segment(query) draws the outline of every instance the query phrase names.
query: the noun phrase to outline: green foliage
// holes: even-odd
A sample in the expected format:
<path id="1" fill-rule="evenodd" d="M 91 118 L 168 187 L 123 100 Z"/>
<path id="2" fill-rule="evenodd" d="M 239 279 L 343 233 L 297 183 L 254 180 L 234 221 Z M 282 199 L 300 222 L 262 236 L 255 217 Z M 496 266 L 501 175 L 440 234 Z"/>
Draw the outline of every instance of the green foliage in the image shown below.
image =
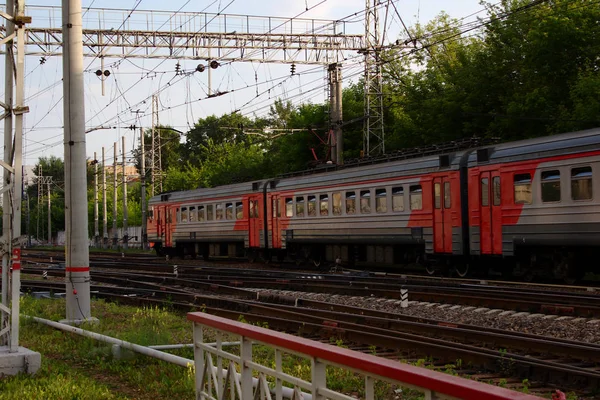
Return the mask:
<path id="1" fill-rule="evenodd" d="M 393 51 L 386 55 L 386 74 L 393 100 L 388 117 L 388 149 L 423 143 L 433 143 L 473 136 L 495 136 L 507 141 L 599 126 L 598 112 L 600 105 L 598 62 L 600 54 L 599 29 L 596 22 L 600 16 L 600 5 L 596 3 L 583 4 L 567 0 L 559 0 L 526 7 L 531 2 L 523 0 L 505 0 L 499 3 L 486 5 L 490 17 L 509 15 L 495 19 L 476 36 L 460 35 L 460 22 L 442 14 L 424 27 L 418 26 L 411 32 L 428 51 L 415 52 L 411 57 L 401 57 Z"/>

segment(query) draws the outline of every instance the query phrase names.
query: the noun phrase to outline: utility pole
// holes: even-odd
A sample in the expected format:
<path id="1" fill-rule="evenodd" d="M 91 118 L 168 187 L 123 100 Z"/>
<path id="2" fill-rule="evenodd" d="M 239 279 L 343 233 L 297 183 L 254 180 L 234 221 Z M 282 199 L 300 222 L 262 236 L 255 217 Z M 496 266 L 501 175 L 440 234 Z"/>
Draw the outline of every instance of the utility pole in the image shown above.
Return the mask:
<path id="1" fill-rule="evenodd" d="M 125 144 L 125 136 L 122 136 L 122 164 L 123 186 L 123 248 L 128 250 L 128 223 L 127 194 L 127 180 L 126 167 Z"/>
<path id="2" fill-rule="evenodd" d="M 140 126 L 141 155 L 141 161 L 140 159 L 141 168 L 141 214 L 142 222 L 141 235 L 142 249 L 146 251 L 147 233 L 147 228 L 146 205 L 146 181 L 145 158 L 146 153 L 145 148 L 145 139 L 143 130 Z"/>
<path id="3" fill-rule="evenodd" d="M 328 68 L 330 121 L 330 130 L 333 131 L 332 150 L 331 159 L 338 165 L 344 164 L 342 155 L 343 151 L 342 120 L 342 89 L 341 66 L 339 63 L 331 63 Z"/>
<path id="4" fill-rule="evenodd" d="M 6 20 L 4 37 L 0 37 L 1 43 L 6 45 L 5 62 L 5 99 L 0 105 L 5 110 L 0 119 L 6 118 L 4 129 L 4 159 L 0 166 L 3 170 L 2 194 L 3 216 L 4 223 L 0 240 L 2 286 L 0 314 L 0 375 L 13 375 L 20 372 L 34 374 L 41 365 L 41 355 L 19 346 L 19 333 L 21 274 L 21 237 L 22 178 L 23 126 L 25 113 L 29 112 L 29 108 L 24 105 L 24 93 L 25 25 L 31 23 L 31 17 L 25 16 L 25 1 L 6 0 L 6 13 L 1 13 L 0 17 Z M 13 134 L 13 114 L 14 116 L 14 137 Z M 14 51 L 16 42 L 16 56 Z"/>
<path id="5" fill-rule="evenodd" d="M 43 195 L 43 191 L 42 180 L 39 179 L 42 175 L 42 166 L 40 163 L 38 166 L 38 171 L 37 175 L 38 179 L 38 186 L 37 207 L 37 216 L 36 223 L 37 227 L 36 234 L 36 238 L 39 242 L 40 238 L 40 214 L 41 202 Z"/>
<path id="6" fill-rule="evenodd" d="M 97 155 L 94 151 L 94 161 L 93 159 L 94 167 L 94 246 L 99 248 L 99 218 L 98 195 L 98 164 Z"/>
<path id="7" fill-rule="evenodd" d="M 118 245 L 117 219 L 117 142 L 114 142 L 114 152 L 113 175 L 113 216 L 112 220 L 113 238 L 113 248 L 116 249 Z"/>
<path id="8" fill-rule="evenodd" d="M 48 177 L 47 184 L 47 188 L 48 200 L 47 204 L 48 208 L 48 242 L 51 247 L 52 245 L 52 241 L 51 220 L 51 185 L 52 177 Z"/>
<path id="9" fill-rule="evenodd" d="M 105 151 L 105 147 L 102 147 L 102 171 L 103 201 L 103 247 L 105 250 L 108 246 L 108 236 L 107 215 L 107 200 L 106 196 L 107 194 L 106 177 L 106 166 Z"/>
<path id="10" fill-rule="evenodd" d="M 81 0 L 62 0 L 63 73 L 64 117 L 65 198 L 66 264 L 66 322 L 77 323 L 91 319 L 90 288 L 87 189 L 87 175 L 83 65 L 83 45 Z"/>

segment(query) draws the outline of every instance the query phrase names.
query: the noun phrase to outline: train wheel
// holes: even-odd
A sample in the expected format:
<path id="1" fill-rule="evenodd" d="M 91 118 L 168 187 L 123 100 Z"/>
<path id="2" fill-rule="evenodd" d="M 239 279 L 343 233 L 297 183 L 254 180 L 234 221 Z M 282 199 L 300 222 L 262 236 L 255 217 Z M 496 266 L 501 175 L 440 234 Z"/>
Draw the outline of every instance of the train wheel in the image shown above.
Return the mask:
<path id="1" fill-rule="evenodd" d="M 454 270 L 457 275 L 462 278 L 466 277 L 468 275 L 469 271 L 469 264 L 467 263 L 459 263 L 454 266 Z"/>

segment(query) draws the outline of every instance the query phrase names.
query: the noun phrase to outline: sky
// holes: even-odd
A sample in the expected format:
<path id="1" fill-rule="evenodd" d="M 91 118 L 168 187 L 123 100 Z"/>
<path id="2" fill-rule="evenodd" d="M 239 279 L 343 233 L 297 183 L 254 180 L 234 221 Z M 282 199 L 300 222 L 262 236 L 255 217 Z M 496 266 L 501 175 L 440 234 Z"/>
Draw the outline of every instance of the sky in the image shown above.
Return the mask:
<path id="1" fill-rule="evenodd" d="M 95 151 L 100 162 L 102 147 L 106 148 L 107 165 L 112 164 L 114 142 L 118 143 L 119 162 L 121 158 L 121 137 L 126 136 L 126 154 L 130 160 L 131 148 L 138 145 L 140 125 L 145 128 L 151 126 L 151 94 L 159 90 L 159 122 L 185 132 L 199 119 L 212 115 L 219 116 L 236 110 L 249 117 L 265 115 L 276 98 L 289 99 L 295 104 L 303 102 L 323 103 L 325 99 L 325 67 L 312 65 L 297 65 L 295 77 L 290 77 L 290 65 L 263 63 L 228 63 L 212 72 L 211 90 L 232 93 L 209 99 L 207 74 L 194 73 L 183 76 L 175 76 L 176 60 L 120 59 L 105 59 L 105 66 L 112 74 L 104 80 L 105 96 L 102 95 L 102 81 L 93 73 L 101 67 L 99 58 L 85 58 L 84 63 L 86 129 L 105 127 L 110 129 L 96 129 L 86 135 L 88 158 L 93 159 Z M 103 8 L 103 11 L 91 10 L 84 14 L 84 27 L 120 28 L 123 20 L 136 5 L 139 12 L 132 14 L 124 28 L 143 29 L 149 18 L 153 18 L 151 26 L 157 27 L 161 17 L 167 21 L 170 14 L 189 12 L 221 13 L 269 17 L 293 17 L 349 21 L 347 17 L 364 10 L 365 0 L 262 0 L 258 1 L 238 0 L 82 0 L 82 8 Z M 40 157 L 53 155 L 63 158 L 62 128 L 63 124 L 62 95 L 62 56 L 51 53 L 41 64 L 40 57 L 27 56 L 25 66 L 25 100 L 30 109 L 25 119 L 24 164 L 34 165 Z M 427 22 L 443 11 L 455 18 L 467 17 L 471 20 L 485 15 L 478 0 L 397 0 L 393 2 L 406 26 Z M 31 26 L 60 26 L 60 10 L 51 11 L 32 8 L 28 14 L 34 18 Z M 357 81 L 361 74 L 362 66 L 356 56 L 349 55 L 351 61 L 343 63 L 344 86 Z M 397 14 L 392 10 L 386 32 L 386 41 L 395 41 L 402 30 Z M 365 31 L 361 14 L 346 25 L 346 32 L 361 34 Z M 181 60 L 180 66 L 183 71 L 193 71 L 199 61 Z M 60 0 L 43 0 L 44 5 L 60 5 Z M 255 20 L 267 27 L 265 18 Z M 142 10 L 153 10 L 153 17 Z M 4 74 L 4 62 L 0 62 L 0 69 Z M 128 129 L 132 125 L 139 128 L 135 131 Z M 33 7 L 41 1 L 28 3 Z"/>

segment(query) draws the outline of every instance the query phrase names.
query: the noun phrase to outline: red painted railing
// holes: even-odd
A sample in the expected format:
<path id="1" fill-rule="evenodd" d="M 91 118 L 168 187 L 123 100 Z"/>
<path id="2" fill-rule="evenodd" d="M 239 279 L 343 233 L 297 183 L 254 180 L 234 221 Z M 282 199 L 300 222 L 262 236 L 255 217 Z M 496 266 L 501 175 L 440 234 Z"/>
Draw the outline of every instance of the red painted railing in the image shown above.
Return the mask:
<path id="1" fill-rule="evenodd" d="M 242 383 L 244 371 L 251 374 L 254 366 L 261 370 L 251 358 L 252 351 L 244 347 L 256 343 L 272 347 L 278 351 L 301 355 L 312 360 L 313 369 L 318 364 L 331 365 L 344 368 L 365 376 L 366 382 L 380 380 L 390 382 L 395 385 L 408 387 L 425 392 L 426 398 L 439 399 L 443 398 L 503 400 L 509 399 L 528 400 L 541 399 L 538 397 L 414 366 L 322 343 L 203 313 L 188 313 L 188 320 L 194 321 L 196 374 L 202 374 L 201 367 L 204 371 L 205 377 L 196 377 L 196 383 L 203 381 L 207 376 L 206 360 L 212 365 L 212 361 L 206 358 L 209 352 L 219 357 L 226 357 L 220 348 L 214 351 L 209 347 L 200 343 L 203 337 L 202 330 L 208 327 L 218 331 L 240 336 L 241 349 L 236 361 L 243 364 L 238 366 L 242 373 Z M 313 372 L 313 382 L 305 382 L 296 386 L 312 392 L 312 399 L 328 398 L 331 392 L 324 384 L 325 379 L 317 379 Z M 277 374 L 285 376 L 280 370 L 272 370 L 267 374 L 262 367 L 262 373 L 286 381 Z M 196 395 L 198 399 L 213 398 L 205 393 Z M 250 355 L 250 359 L 245 359 L 243 354 Z M 254 386 L 260 388 L 260 384 L 255 381 Z M 321 382 L 315 385 L 315 379 Z"/>

